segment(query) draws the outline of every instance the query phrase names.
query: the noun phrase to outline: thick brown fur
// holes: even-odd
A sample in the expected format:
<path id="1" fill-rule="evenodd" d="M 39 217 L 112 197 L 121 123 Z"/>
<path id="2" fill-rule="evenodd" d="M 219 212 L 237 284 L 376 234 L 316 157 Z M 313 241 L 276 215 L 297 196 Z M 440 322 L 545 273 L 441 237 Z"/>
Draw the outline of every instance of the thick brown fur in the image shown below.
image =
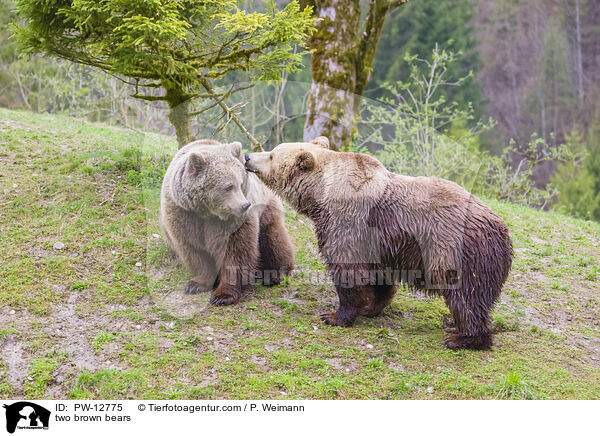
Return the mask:
<path id="1" fill-rule="evenodd" d="M 161 194 L 160 222 L 166 241 L 194 276 L 185 285 L 185 292 L 190 293 L 205 292 L 215 288 L 210 302 L 215 305 L 225 305 L 237 303 L 243 294 L 257 282 L 270 285 L 280 282 L 285 274 L 293 268 L 293 248 L 284 224 L 282 202 L 254 175 L 246 172 L 242 163 L 241 144 L 237 142 L 225 145 L 211 140 L 201 140 L 187 145 L 177 152 L 165 174 Z"/>
<path id="2" fill-rule="evenodd" d="M 246 157 L 246 167 L 299 211 L 314 221 L 320 251 L 331 273 L 340 301 L 337 311 L 321 315 L 325 323 L 350 327 L 358 315 L 377 316 L 392 299 L 399 281 L 444 298 L 454 320 L 454 329 L 448 329 L 445 343 L 448 348 L 488 349 L 492 344 L 490 313 L 501 292 L 512 263 L 512 245 L 507 225 L 477 198 L 453 182 L 433 177 L 408 177 L 389 172 L 373 157 L 364 154 L 335 152 L 327 149 L 326 138 L 319 138 L 311 143 L 281 144 L 269 153 L 255 153 Z"/>

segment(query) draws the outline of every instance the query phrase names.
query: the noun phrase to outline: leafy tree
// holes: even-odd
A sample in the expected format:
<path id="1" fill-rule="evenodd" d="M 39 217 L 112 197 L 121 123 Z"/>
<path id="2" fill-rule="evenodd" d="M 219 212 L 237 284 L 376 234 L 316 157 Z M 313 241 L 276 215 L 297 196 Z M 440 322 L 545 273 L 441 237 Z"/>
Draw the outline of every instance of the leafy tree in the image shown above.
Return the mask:
<path id="1" fill-rule="evenodd" d="M 218 85 L 231 71 L 248 71 L 254 79 L 277 80 L 283 71 L 293 71 L 301 61 L 301 55 L 292 49 L 294 44 L 302 45 L 311 28 L 313 20 L 311 8 L 300 9 L 297 1 L 293 1 L 281 10 L 277 10 L 273 1 L 267 3 L 269 9 L 264 13 L 249 13 L 238 8 L 236 0 L 149 0 L 17 0 L 18 13 L 25 19 L 25 24 L 15 29 L 16 39 L 26 54 L 44 53 L 81 64 L 92 66 L 136 84 L 135 97 L 152 101 L 165 101 L 169 107 L 169 119 L 175 128 L 180 146 L 192 141 L 191 117 L 197 114 L 190 109 L 190 103 L 196 98 L 211 98 L 247 135 L 256 149 L 261 147 L 242 124 L 233 109 L 227 106 L 225 100 L 236 89 L 230 88 L 225 92 L 218 92 Z M 159 88 L 163 90 L 161 95 L 148 92 Z"/>

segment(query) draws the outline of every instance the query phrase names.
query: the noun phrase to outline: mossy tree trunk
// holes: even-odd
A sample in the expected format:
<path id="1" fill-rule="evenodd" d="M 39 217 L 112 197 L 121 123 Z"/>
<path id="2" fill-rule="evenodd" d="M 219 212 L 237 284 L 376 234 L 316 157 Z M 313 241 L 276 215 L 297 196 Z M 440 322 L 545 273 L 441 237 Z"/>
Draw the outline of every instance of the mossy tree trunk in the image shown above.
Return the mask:
<path id="1" fill-rule="evenodd" d="M 314 50 L 311 61 L 312 81 L 307 106 L 307 115 L 304 130 L 304 140 L 308 141 L 319 135 L 328 136 L 332 148 L 338 150 L 347 148 L 352 137 L 356 123 L 360 115 L 360 101 L 369 80 L 377 45 L 387 12 L 405 3 L 409 0 L 370 0 L 365 22 L 361 25 L 361 13 L 360 0 L 303 0 L 303 6 L 312 5 L 318 18 L 317 30 L 309 40 L 308 47 Z"/>
<path id="2" fill-rule="evenodd" d="M 169 120 L 175 129 L 178 142 L 180 148 L 191 142 L 195 139 L 192 131 L 191 122 L 192 115 L 189 109 L 191 96 L 178 87 L 172 87 L 168 85 L 163 85 L 165 89 L 165 100 L 167 101 L 169 108 Z"/>

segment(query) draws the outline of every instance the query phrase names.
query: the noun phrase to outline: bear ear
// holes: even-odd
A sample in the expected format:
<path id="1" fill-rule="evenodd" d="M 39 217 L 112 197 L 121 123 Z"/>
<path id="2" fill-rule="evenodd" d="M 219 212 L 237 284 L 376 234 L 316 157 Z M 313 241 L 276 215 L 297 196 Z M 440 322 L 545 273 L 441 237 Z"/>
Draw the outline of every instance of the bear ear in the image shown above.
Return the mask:
<path id="1" fill-rule="evenodd" d="M 303 150 L 297 155 L 296 160 L 296 164 L 299 169 L 303 171 L 311 171 L 316 165 L 316 158 L 315 154 L 310 151 Z"/>
<path id="2" fill-rule="evenodd" d="M 234 158 L 239 159 L 243 164 L 242 157 L 243 159 L 242 152 L 242 146 L 240 142 L 236 141 L 226 145 L 229 147 Z"/>
<path id="3" fill-rule="evenodd" d="M 186 171 L 190 176 L 195 177 L 201 174 L 206 166 L 207 162 L 204 156 L 200 154 L 196 153 L 192 153 L 188 158 L 187 162 Z"/>
<path id="4" fill-rule="evenodd" d="M 330 145 L 328 138 L 324 136 L 319 136 L 310 141 L 313 145 L 314 144 L 321 146 L 323 148 L 329 149 Z"/>

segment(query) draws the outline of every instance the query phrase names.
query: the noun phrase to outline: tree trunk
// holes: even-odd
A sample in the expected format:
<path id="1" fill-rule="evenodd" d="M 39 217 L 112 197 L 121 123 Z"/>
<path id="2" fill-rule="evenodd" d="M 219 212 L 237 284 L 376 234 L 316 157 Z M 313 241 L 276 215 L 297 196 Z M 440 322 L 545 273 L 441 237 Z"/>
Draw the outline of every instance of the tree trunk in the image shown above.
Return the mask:
<path id="1" fill-rule="evenodd" d="M 178 143 L 180 148 L 191 142 L 195 139 L 192 131 L 191 122 L 191 115 L 189 109 L 189 103 L 190 97 L 182 90 L 176 87 L 164 86 L 166 92 L 165 96 L 169 107 L 169 120 L 175 129 Z"/>
<path id="2" fill-rule="evenodd" d="M 577 56 L 577 67 L 578 89 L 578 107 L 580 111 L 583 109 L 584 97 L 583 73 L 582 56 L 581 28 L 581 22 L 580 1 L 576 0 L 576 34 Z"/>
<path id="3" fill-rule="evenodd" d="M 315 15 L 321 19 L 317 26 L 317 30 L 309 40 L 309 47 L 314 50 L 311 60 L 312 81 L 307 106 L 307 115 L 304 130 L 304 140 L 309 141 L 318 136 L 327 136 L 333 149 L 340 149 L 350 141 L 352 135 L 353 121 L 354 94 L 356 83 L 356 52 L 358 45 L 358 37 L 360 14 L 360 0 L 322 0 L 315 3 Z"/>
<path id="4" fill-rule="evenodd" d="M 377 45 L 387 12 L 403 4 L 408 0 L 370 0 L 364 26 L 361 26 L 361 13 L 360 0 L 304 0 L 302 6 L 313 5 L 316 17 L 321 18 L 317 25 L 317 31 L 309 38 L 308 47 L 313 50 L 311 62 L 312 81 L 307 104 L 307 115 L 304 130 L 304 140 L 308 141 L 317 136 L 325 136 L 329 138 L 331 148 L 337 150 L 347 148 L 355 130 L 355 125 L 360 115 L 360 102 L 369 80 Z"/>

